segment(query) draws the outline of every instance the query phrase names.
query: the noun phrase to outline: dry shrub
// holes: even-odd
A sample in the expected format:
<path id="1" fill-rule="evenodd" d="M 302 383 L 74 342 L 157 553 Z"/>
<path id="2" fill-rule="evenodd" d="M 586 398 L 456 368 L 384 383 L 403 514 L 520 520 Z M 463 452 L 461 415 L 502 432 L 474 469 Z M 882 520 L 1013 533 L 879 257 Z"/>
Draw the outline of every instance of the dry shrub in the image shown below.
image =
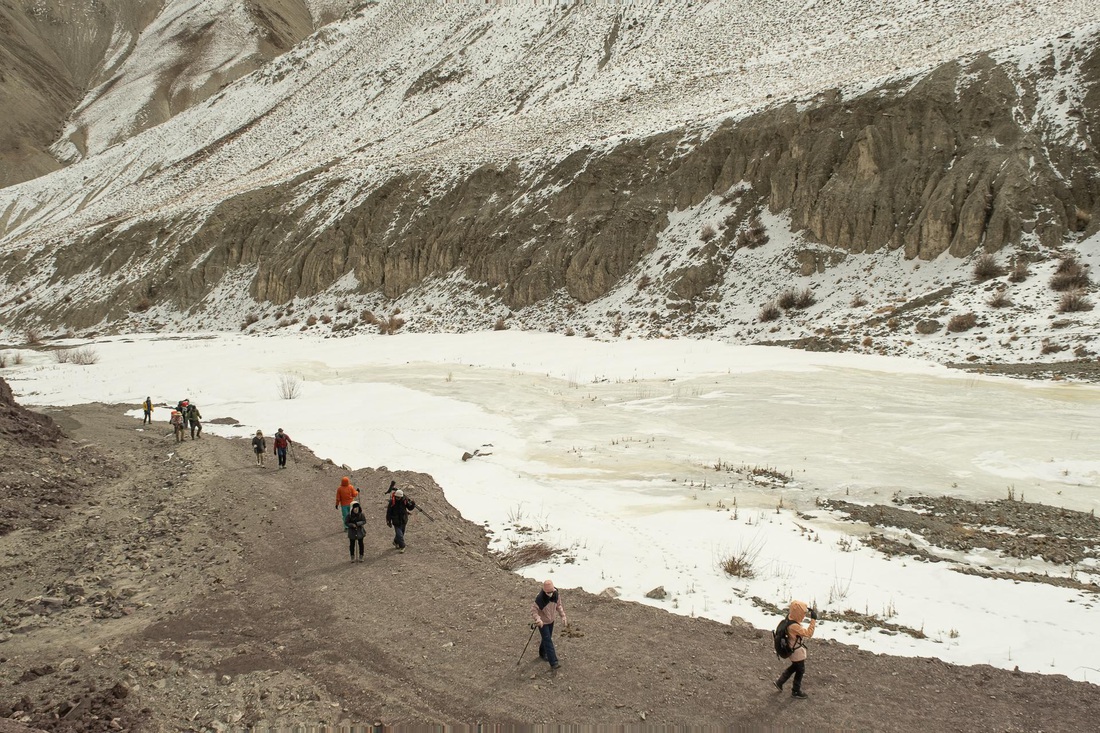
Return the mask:
<path id="1" fill-rule="evenodd" d="M 24 334 L 26 343 L 32 345 L 37 345 L 41 343 L 41 334 L 37 328 L 30 327 L 25 330 Z"/>
<path id="2" fill-rule="evenodd" d="M 373 312 L 368 309 L 364 309 L 360 314 L 360 320 L 365 323 L 371 325 L 376 325 L 378 321 L 376 317 Z"/>
<path id="3" fill-rule="evenodd" d="M 8 355 L 4 353 L 0 353 L 0 369 L 8 367 Z"/>
<path id="4" fill-rule="evenodd" d="M 504 318 L 499 316 L 494 324 L 493 330 L 498 331 L 507 330 L 508 327 Z"/>
<path id="5" fill-rule="evenodd" d="M 748 226 L 738 234 L 736 241 L 738 247 L 756 248 L 765 244 L 769 241 L 766 229 L 759 218 L 755 217 L 748 222 Z"/>
<path id="6" fill-rule="evenodd" d="M 1091 301 L 1082 290 L 1074 290 L 1065 293 L 1062 297 L 1057 310 L 1062 313 L 1092 311 L 1093 305 Z"/>
<path id="7" fill-rule="evenodd" d="M 708 223 L 701 228 L 699 235 L 700 240 L 704 242 L 708 242 L 716 236 L 717 232 L 714 226 Z"/>
<path id="8" fill-rule="evenodd" d="M 800 291 L 796 295 L 795 308 L 800 310 L 805 309 L 814 304 L 816 300 L 811 289 L 807 287 Z"/>
<path id="9" fill-rule="evenodd" d="M 278 394 L 281 399 L 288 400 L 296 399 L 300 395 L 302 381 L 300 377 L 292 373 L 282 373 L 279 378 L 277 389 Z"/>
<path id="10" fill-rule="evenodd" d="M 868 335 L 862 339 L 861 344 L 864 348 L 868 348 L 872 346 L 874 342 L 873 341 L 872 337 Z"/>
<path id="11" fill-rule="evenodd" d="M 915 328 L 918 333 L 924 335 L 929 335 L 937 332 L 942 327 L 940 323 L 933 319 L 926 319 L 918 322 Z"/>
<path id="12" fill-rule="evenodd" d="M 532 544 L 512 547 L 505 551 L 498 554 L 496 558 L 497 564 L 505 570 L 512 571 L 548 560 L 563 550 L 540 541 Z"/>
<path id="13" fill-rule="evenodd" d="M 857 308 L 865 306 L 867 304 L 867 300 L 860 294 L 856 294 L 850 302 L 850 308 Z"/>
<path id="14" fill-rule="evenodd" d="M 571 327 L 567 327 L 564 331 L 564 335 L 568 337 L 571 337 L 575 335 L 575 330 Z"/>
<path id="15" fill-rule="evenodd" d="M 1040 354 L 1044 355 L 1061 352 L 1066 348 L 1064 345 L 1044 339 L 1041 347 Z"/>
<path id="16" fill-rule="evenodd" d="M 948 332 L 961 332 L 968 331 L 976 325 L 977 321 L 977 316 L 972 313 L 958 314 L 952 316 L 947 325 Z"/>
<path id="17" fill-rule="evenodd" d="M 349 309 L 349 305 L 345 299 L 340 301 L 335 304 L 335 309 L 337 313 L 341 313 Z"/>
<path id="18" fill-rule="evenodd" d="M 780 293 L 777 297 L 775 302 L 781 309 L 788 310 L 794 308 L 797 301 L 797 293 L 793 290 L 787 290 Z"/>
<path id="19" fill-rule="evenodd" d="M 314 326 L 317 322 L 318 318 L 314 315 L 310 315 L 306 321 L 306 326 L 309 327 Z"/>
<path id="20" fill-rule="evenodd" d="M 755 577 L 755 570 L 754 566 L 761 549 L 761 544 L 755 543 L 740 547 L 719 561 L 719 565 L 726 574 L 735 577 L 748 579 Z"/>
<path id="21" fill-rule="evenodd" d="M 62 349 L 54 351 L 54 357 L 58 363 L 71 363 L 84 366 L 91 365 L 99 362 L 99 358 L 98 353 L 91 347 L 86 346 L 74 349 Z"/>
<path id="22" fill-rule="evenodd" d="M 320 322 L 326 325 L 331 324 L 332 319 L 329 315 L 325 314 L 320 316 Z"/>
<path id="23" fill-rule="evenodd" d="M 638 291 L 643 290 L 650 285 L 652 281 L 650 276 L 644 273 L 638 280 L 637 287 Z"/>
<path id="24" fill-rule="evenodd" d="M 1011 306 L 1012 303 L 1007 294 L 1006 290 L 1002 288 L 994 292 L 994 293 L 987 302 L 990 307 L 997 308 L 1001 308 Z"/>
<path id="25" fill-rule="evenodd" d="M 998 263 L 992 254 L 986 253 L 981 255 L 974 261 L 973 272 L 974 279 L 978 282 L 982 282 L 1000 276 L 1004 274 L 1004 270 Z"/>
<path id="26" fill-rule="evenodd" d="M 758 314 L 758 320 L 763 323 L 773 321 L 779 318 L 782 312 L 780 306 L 775 302 L 769 302 L 762 306 Z"/>
<path id="27" fill-rule="evenodd" d="M 292 324 L 288 319 L 282 318 L 276 324 L 276 328 L 284 328 Z"/>
<path id="28" fill-rule="evenodd" d="M 1030 271 L 1029 262 L 1025 259 L 1017 258 L 1014 263 L 1008 277 L 1009 282 L 1016 283 L 1025 281 L 1030 275 Z"/>
<path id="29" fill-rule="evenodd" d="M 244 320 L 241 325 L 241 331 L 246 330 L 250 326 L 258 322 L 260 317 L 254 313 L 249 313 Z"/>
<path id="30" fill-rule="evenodd" d="M 1073 256 L 1062 259 L 1050 281 L 1050 287 L 1058 292 L 1087 289 L 1090 283 L 1088 268 L 1080 263 Z"/>
<path id="31" fill-rule="evenodd" d="M 153 305 L 148 297 L 141 297 L 133 307 L 134 312 L 144 312 L 148 310 Z"/>
<path id="32" fill-rule="evenodd" d="M 405 324 L 405 320 L 399 317 L 396 314 L 391 316 L 387 319 L 378 323 L 378 333 L 385 335 L 392 335 L 402 328 Z"/>

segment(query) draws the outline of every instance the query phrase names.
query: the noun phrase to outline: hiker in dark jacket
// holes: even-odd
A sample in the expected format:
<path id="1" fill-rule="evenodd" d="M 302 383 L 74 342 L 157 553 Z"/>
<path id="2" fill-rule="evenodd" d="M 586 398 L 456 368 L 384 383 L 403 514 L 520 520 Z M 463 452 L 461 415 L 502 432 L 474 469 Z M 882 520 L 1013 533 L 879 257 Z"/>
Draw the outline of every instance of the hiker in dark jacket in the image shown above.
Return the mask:
<path id="1" fill-rule="evenodd" d="M 349 551 L 352 563 L 356 561 L 355 549 L 358 544 L 358 561 L 363 563 L 365 530 L 366 518 L 358 501 L 354 501 L 348 514 L 344 520 L 349 540 Z"/>
<path id="2" fill-rule="evenodd" d="M 182 425 L 185 430 L 188 426 L 188 410 L 190 403 L 188 399 L 185 399 L 178 402 L 176 409 L 180 414 L 182 418 Z"/>
<path id="3" fill-rule="evenodd" d="M 807 603 L 798 600 L 791 602 L 788 617 L 791 623 L 786 627 L 790 648 L 794 651 L 789 658 L 790 664 L 780 677 L 774 682 L 774 686 L 781 692 L 786 681 L 793 675 L 792 697 L 802 699 L 809 697 L 800 689 L 805 669 L 805 661 L 807 657 L 807 650 L 803 641 L 812 637 L 816 628 L 817 616 L 816 610 L 809 607 Z M 807 628 L 801 624 L 809 613 L 811 620 Z"/>
<path id="4" fill-rule="evenodd" d="M 278 428 L 273 440 L 273 449 L 278 458 L 278 465 L 280 469 L 285 469 L 288 449 L 292 441 L 286 433 L 284 433 L 282 428 Z"/>
<path id="5" fill-rule="evenodd" d="M 392 495 L 389 501 L 386 514 L 387 525 L 393 528 L 395 533 L 393 544 L 402 553 L 406 550 L 405 532 L 410 512 L 416 509 L 416 503 L 410 498 L 405 496 L 403 490 L 397 489 Z"/>
<path id="6" fill-rule="evenodd" d="M 152 414 L 154 407 L 150 397 L 147 397 L 142 406 L 144 414 L 143 421 L 143 425 L 152 423 Z"/>
<path id="7" fill-rule="evenodd" d="M 202 427 L 201 420 L 202 416 L 196 405 L 192 403 L 188 407 L 185 415 L 190 427 L 191 439 L 201 438 Z"/>
<path id="8" fill-rule="evenodd" d="M 537 595 L 531 608 L 535 624 L 539 630 L 540 636 L 539 657 L 549 662 L 551 669 L 558 669 L 560 665 L 552 638 L 555 616 L 555 611 L 565 625 L 569 626 L 560 593 L 550 579 L 543 581 L 542 589 Z"/>
<path id="9" fill-rule="evenodd" d="M 264 458 L 266 451 L 266 440 L 263 435 L 261 430 L 257 430 L 255 435 L 252 440 L 252 445 L 256 458 L 256 465 L 263 467 L 264 465 Z"/>

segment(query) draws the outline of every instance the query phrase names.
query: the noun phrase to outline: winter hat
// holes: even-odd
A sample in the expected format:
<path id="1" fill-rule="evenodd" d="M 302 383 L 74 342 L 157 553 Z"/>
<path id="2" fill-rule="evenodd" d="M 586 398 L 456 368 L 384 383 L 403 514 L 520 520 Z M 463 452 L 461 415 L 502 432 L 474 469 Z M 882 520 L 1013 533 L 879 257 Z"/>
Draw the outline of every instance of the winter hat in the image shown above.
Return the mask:
<path id="1" fill-rule="evenodd" d="M 260 436 L 262 435 L 262 431 L 261 430 L 257 430 L 256 432 L 256 436 Z"/>
<path id="2" fill-rule="evenodd" d="M 404 496 L 404 494 L 402 490 L 399 489 L 394 492 L 396 497 L 400 498 Z"/>
<path id="3" fill-rule="evenodd" d="M 543 582 L 542 586 L 544 593 L 549 594 L 553 594 L 556 589 L 552 581 L 548 579 Z"/>
<path id="4" fill-rule="evenodd" d="M 355 500 L 351 503 L 351 507 L 353 508 L 360 507 L 360 503 L 356 500 Z"/>

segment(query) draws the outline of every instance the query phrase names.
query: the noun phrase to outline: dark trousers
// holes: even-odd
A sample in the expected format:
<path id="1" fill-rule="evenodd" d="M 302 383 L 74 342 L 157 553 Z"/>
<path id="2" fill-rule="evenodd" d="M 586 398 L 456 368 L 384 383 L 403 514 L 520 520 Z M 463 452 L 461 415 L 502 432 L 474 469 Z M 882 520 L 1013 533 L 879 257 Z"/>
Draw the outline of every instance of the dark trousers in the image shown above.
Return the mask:
<path id="1" fill-rule="evenodd" d="M 406 545 L 404 536 L 405 534 L 406 525 L 394 523 L 393 527 L 395 534 L 393 543 L 400 548 L 405 548 Z"/>
<path id="2" fill-rule="evenodd" d="M 797 693 L 801 691 L 801 685 L 805 669 L 805 660 L 796 662 L 792 662 L 789 666 L 777 680 L 781 687 L 793 675 L 794 679 L 793 683 L 792 692 Z"/>
<path id="3" fill-rule="evenodd" d="M 558 660 L 552 637 L 554 624 L 545 624 L 539 629 L 540 635 L 539 657 L 545 659 L 553 666 L 557 664 Z"/>
<path id="4" fill-rule="evenodd" d="M 359 557 L 363 557 L 364 551 L 364 540 L 361 538 L 355 538 L 349 537 L 349 553 L 354 560 L 355 554 L 356 544 L 358 544 Z"/>
<path id="5" fill-rule="evenodd" d="M 151 425 L 151 411 L 145 409 L 143 420 L 143 425 L 147 423 Z"/>
<path id="6" fill-rule="evenodd" d="M 275 448 L 278 459 L 278 466 L 285 466 L 287 457 L 287 448 Z"/>
<path id="7" fill-rule="evenodd" d="M 191 438 L 194 439 L 197 437 L 201 437 L 202 427 L 201 423 L 196 421 L 191 421 L 190 428 Z"/>

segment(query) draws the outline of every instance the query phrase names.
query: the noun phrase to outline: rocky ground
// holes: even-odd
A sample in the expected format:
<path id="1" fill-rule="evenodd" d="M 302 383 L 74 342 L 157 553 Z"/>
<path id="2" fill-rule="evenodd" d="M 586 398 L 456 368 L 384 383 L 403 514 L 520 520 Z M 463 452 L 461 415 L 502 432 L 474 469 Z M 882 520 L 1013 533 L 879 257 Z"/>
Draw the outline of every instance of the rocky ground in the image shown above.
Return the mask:
<path id="1" fill-rule="evenodd" d="M 775 692 L 770 683 L 780 669 L 768 635 L 735 619 L 726 625 L 565 589 L 572 629 L 559 631 L 562 668 L 553 674 L 528 647 L 527 610 L 536 584 L 500 568 L 488 552 L 483 530 L 459 517 L 429 476 L 378 468 L 345 471 L 298 446 L 288 471 L 256 467 L 246 442 L 209 437 L 176 445 L 160 425 L 147 430 L 116 406 L 95 404 L 49 412 L 50 421 L 20 409 L 0 383 L 0 730 L 220 731 L 315 726 L 491 723 L 739 725 L 756 729 L 969 730 L 1090 730 L 1100 713 L 1096 687 L 1063 678 L 876 655 L 822 639 L 812 642 L 803 702 Z M 370 519 L 366 562 L 351 564 L 332 497 L 345 472 L 362 491 Z M 408 553 L 395 554 L 382 517 L 383 491 L 394 478 L 431 514 L 414 516 Z"/>

